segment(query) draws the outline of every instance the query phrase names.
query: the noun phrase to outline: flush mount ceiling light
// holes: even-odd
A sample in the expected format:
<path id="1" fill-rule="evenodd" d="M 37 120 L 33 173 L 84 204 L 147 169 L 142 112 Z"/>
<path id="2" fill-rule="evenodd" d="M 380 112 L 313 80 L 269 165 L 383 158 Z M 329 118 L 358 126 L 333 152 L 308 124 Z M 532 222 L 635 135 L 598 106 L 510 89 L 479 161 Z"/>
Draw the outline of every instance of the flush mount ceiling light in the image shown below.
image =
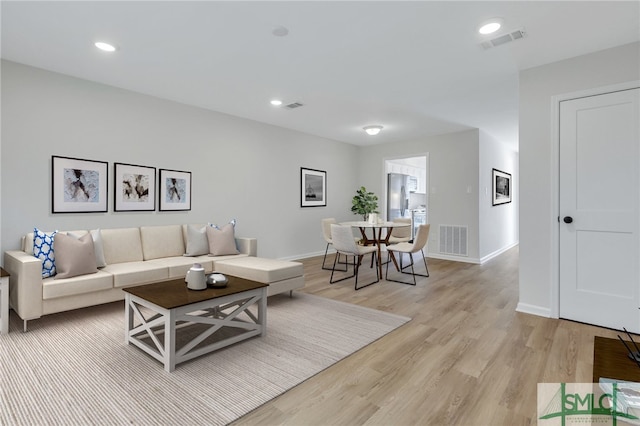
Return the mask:
<path id="1" fill-rule="evenodd" d="M 270 101 L 271 105 L 275 106 L 279 106 L 282 105 L 282 101 L 280 100 L 275 99 Z"/>
<path id="2" fill-rule="evenodd" d="M 363 128 L 367 134 L 373 136 L 379 134 L 380 132 L 383 128 L 383 126 L 379 125 L 370 125 L 372 126 L 367 126 L 363 127 Z"/>
<path id="3" fill-rule="evenodd" d="M 113 45 L 105 42 L 97 42 L 93 44 L 96 45 L 94 46 L 101 50 L 107 52 L 113 52 L 117 50 L 116 46 Z"/>
<path id="4" fill-rule="evenodd" d="M 502 27 L 503 23 L 503 18 L 493 18 L 482 23 L 478 30 L 479 34 L 486 35 L 494 33 Z"/>

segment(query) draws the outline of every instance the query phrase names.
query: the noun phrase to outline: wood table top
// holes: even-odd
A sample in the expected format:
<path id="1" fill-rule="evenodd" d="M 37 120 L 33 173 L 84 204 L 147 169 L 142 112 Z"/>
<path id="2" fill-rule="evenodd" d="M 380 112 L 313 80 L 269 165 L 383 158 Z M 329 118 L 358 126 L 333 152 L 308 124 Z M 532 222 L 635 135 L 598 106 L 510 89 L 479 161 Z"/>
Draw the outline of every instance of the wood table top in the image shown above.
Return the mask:
<path id="1" fill-rule="evenodd" d="M 620 340 L 596 336 L 594 339 L 594 353 L 593 376 L 593 382 L 598 383 L 601 377 L 613 379 L 640 382 L 640 368 L 632 359 L 628 357 L 628 351 Z M 633 343 L 629 342 L 625 339 L 625 341 L 632 350 L 635 350 Z"/>
<path id="2" fill-rule="evenodd" d="M 148 301 L 156 305 L 166 309 L 172 309 L 199 302 L 268 286 L 268 284 L 258 282 L 227 275 L 229 281 L 226 287 L 222 288 L 208 288 L 204 290 L 194 290 L 188 289 L 184 278 L 137 286 L 133 287 L 123 288 L 123 291 Z"/>

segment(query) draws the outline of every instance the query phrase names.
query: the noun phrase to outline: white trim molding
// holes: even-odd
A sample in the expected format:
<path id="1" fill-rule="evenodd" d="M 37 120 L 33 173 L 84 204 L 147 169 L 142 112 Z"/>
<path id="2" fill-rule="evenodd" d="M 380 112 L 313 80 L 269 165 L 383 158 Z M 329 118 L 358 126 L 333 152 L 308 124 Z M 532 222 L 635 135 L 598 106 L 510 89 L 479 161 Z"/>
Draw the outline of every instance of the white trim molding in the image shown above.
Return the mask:
<path id="1" fill-rule="evenodd" d="M 483 264 L 488 261 L 498 256 L 516 246 L 519 245 L 519 241 L 517 241 L 513 243 L 495 251 L 485 256 L 480 259 L 480 263 Z"/>
<path id="2" fill-rule="evenodd" d="M 545 307 L 533 305 L 522 303 L 518 303 L 515 311 L 519 312 L 543 317 L 552 318 L 550 309 Z"/>
<path id="3" fill-rule="evenodd" d="M 560 123 L 560 102 L 570 100 L 637 88 L 640 88 L 640 80 L 636 80 L 623 83 L 598 87 L 579 91 L 556 95 L 551 97 L 551 133 L 550 137 L 551 145 L 551 186 L 552 190 L 551 211 L 549 216 L 551 222 L 552 242 L 549 253 L 551 269 L 550 285 L 550 306 L 549 310 L 551 318 L 560 318 L 560 302 L 559 298 L 560 288 L 559 276 L 560 272 L 560 255 L 559 251 L 560 227 L 559 217 L 560 195 L 559 185 L 560 175 L 560 161 L 559 157 L 560 143 L 559 137 Z"/>
<path id="4" fill-rule="evenodd" d="M 443 260 L 447 260 L 468 263 L 477 264 L 481 264 L 481 260 L 477 258 L 448 255 L 437 253 L 427 253 L 426 257 L 431 258 Z"/>

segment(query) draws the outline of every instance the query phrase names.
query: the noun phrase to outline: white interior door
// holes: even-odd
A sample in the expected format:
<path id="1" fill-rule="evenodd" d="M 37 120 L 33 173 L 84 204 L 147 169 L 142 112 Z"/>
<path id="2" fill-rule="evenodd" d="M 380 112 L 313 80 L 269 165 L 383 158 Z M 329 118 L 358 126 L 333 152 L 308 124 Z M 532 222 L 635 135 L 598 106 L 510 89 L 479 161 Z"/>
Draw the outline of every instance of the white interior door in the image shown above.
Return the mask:
<path id="1" fill-rule="evenodd" d="M 560 105 L 560 317 L 611 328 L 640 332 L 640 277 L 639 273 L 640 253 L 639 225 L 640 221 L 640 160 L 639 124 L 640 120 L 640 88 L 564 101 Z"/>

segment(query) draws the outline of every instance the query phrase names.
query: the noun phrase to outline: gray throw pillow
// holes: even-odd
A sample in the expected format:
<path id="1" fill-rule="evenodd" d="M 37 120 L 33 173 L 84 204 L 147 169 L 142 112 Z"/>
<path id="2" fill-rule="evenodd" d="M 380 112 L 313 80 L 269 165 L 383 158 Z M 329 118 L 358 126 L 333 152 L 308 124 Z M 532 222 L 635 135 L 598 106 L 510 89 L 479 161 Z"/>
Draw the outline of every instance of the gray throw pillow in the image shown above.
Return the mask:
<path id="1" fill-rule="evenodd" d="M 206 227 L 199 229 L 191 225 L 187 225 L 187 237 L 186 252 L 183 256 L 194 256 L 205 255 L 209 253 L 209 243 L 207 237 L 206 231 Z"/>
<path id="2" fill-rule="evenodd" d="M 210 256 L 233 255 L 239 253 L 237 249 L 235 241 L 234 228 L 233 223 L 228 223 L 221 228 L 207 227 L 206 232 L 208 240 L 209 250 Z"/>
<path id="3" fill-rule="evenodd" d="M 86 274 L 97 273 L 97 268 L 93 240 L 90 234 L 88 233 L 78 239 L 59 232 L 54 239 L 54 250 L 56 254 L 56 265 L 57 273 L 54 279 L 63 279 Z"/>

